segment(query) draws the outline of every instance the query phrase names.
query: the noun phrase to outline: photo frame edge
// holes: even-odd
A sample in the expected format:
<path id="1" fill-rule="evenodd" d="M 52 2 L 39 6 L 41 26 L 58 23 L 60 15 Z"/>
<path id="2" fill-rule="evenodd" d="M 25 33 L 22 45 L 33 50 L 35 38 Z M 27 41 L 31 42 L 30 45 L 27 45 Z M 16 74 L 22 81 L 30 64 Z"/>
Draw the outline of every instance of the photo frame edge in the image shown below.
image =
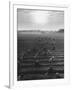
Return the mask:
<path id="1" fill-rule="evenodd" d="M 13 45 L 11 45 L 11 43 L 15 44 L 13 42 L 15 41 L 12 42 L 11 39 L 12 39 L 12 35 L 11 35 L 12 33 L 11 32 L 12 31 L 12 28 L 11 27 L 12 27 L 12 22 L 11 22 L 11 18 L 12 16 L 11 16 L 11 13 L 12 11 L 11 10 L 13 10 L 12 6 L 13 7 L 13 5 L 16 4 L 14 2 L 9 2 L 9 87 L 12 88 L 14 86 L 14 68 L 12 64 L 13 62 L 12 62 L 12 58 L 11 57 L 12 57 L 13 53 L 11 49 L 12 47 L 14 48 Z M 68 4 L 66 8 L 69 8 L 69 5 Z M 13 57 L 13 58 L 15 58 Z M 41 6 L 42 6 L 42 5 Z M 61 6 L 61 5 L 60 5 Z M 11 8 L 12 8 L 12 9 Z M 13 72 L 12 72 L 13 71 Z"/>

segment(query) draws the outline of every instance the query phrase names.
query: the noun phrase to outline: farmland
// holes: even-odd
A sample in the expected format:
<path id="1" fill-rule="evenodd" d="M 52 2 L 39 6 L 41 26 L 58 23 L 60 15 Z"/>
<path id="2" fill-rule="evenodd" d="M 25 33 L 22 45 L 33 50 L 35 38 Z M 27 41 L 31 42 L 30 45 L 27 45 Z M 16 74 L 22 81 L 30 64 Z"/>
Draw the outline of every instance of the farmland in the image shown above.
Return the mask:
<path id="1" fill-rule="evenodd" d="M 18 81 L 23 80 L 31 80 L 46 79 L 57 79 L 64 78 L 64 33 L 62 32 L 63 33 L 55 32 L 30 32 L 18 31 L 17 34 L 17 79 Z M 50 60 L 53 56 L 53 60 L 51 62 Z"/>

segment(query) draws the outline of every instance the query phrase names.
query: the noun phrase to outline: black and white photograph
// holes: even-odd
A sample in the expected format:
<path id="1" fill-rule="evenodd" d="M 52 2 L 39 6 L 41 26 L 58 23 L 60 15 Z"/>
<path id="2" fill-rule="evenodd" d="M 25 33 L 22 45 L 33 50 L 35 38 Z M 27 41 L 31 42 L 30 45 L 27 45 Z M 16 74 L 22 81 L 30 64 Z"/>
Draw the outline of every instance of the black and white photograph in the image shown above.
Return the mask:
<path id="1" fill-rule="evenodd" d="M 17 8 L 17 79 L 18 81 L 31 80 L 51 79 L 60 79 L 64 78 L 64 11 L 54 10 L 47 10 L 31 9 Z"/>

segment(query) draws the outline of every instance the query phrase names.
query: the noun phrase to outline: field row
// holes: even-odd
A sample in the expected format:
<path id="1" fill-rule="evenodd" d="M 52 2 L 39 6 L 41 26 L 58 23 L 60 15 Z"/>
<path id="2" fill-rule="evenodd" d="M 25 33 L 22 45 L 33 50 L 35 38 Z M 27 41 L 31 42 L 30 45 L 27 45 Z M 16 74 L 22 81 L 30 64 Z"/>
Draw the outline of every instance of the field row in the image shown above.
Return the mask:
<path id="1" fill-rule="evenodd" d="M 47 73 L 43 74 L 24 74 L 21 78 L 20 76 L 20 80 L 34 80 L 47 79 L 53 79 L 60 78 L 64 78 L 64 74 L 62 73 L 60 73 L 60 76 L 53 75 L 55 74 L 50 75 Z"/>
<path id="2" fill-rule="evenodd" d="M 47 62 L 41 63 L 40 61 L 39 64 L 41 66 L 48 66 L 50 65 L 55 66 L 59 66 L 57 65 L 61 66 L 64 65 L 64 62 L 56 62 L 51 64 Z M 35 63 L 24 63 L 20 66 L 23 67 L 31 67 L 35 66 Z"/>

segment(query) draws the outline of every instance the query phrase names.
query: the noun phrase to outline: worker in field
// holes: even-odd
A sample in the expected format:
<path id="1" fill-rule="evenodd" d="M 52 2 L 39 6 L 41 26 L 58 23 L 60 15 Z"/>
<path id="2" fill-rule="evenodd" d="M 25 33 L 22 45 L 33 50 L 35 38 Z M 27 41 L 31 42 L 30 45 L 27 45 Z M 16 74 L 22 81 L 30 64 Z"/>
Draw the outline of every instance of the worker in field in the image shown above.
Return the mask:
<path id="1" fill-rule="evenodd" d="M 53 56 L 51 56 L 48 61 L 49 63 L 48 69 L 46 73 L 43 75 L 47 78 L 52 78 L 53 76 L 52 75 L 54 72 L 52 65 L 53 62 L 55 57 Z"/>
<path id="2" fill-rule="evenodd" d="M 49 50 L 47 50 L 47 56 L 50 57 L 52 56 L 52 52 Z"/>
<path id="3" fill-rule="evenodd" d="M 52 75 L 54 71 L 52 65 L 53 62 L 55 57 L 54 56 L 50 56 L 52 57 L 48 59 L 49 64 L 48 69 L 46 73 L 44 75 L 45 78 L 52 78 L 53 76 Z"/>
<path id="4" fill-rule="evenodd" d="M 17 72 L 19 77 L 21 73 L 21 64 L 22 66 L 21 60 L 17 60 Z"/>
<path id="5" fill-rule="evenodd" d="M 53 37 L 52 42 L 52 50 L 55 50 L 56 48 L 56 41 Z"/>
<path id="6" fill-rule="evenodd" d="M 42 47 L 44 48 L 40 48 L 34 56 L 34 64 L 36 67 L 40 66 L 40 60 L 39 62 L 40 53 L 42 53 L 44 57 L 46 54 L 46 48 Z"/>
<path id="7" fill-rule="evenodd" d="M 53 62 L 55 58 L 55 56 L 52 56 L 49 60 L 50 65 L 52 65 Z"/>
<path id="8" fill-rule="evenodd" d="M 56 78 L 61 78 L 60 73 L 56 72 Z"/>
<path id="9" fill-rule="evenodd" d="M 38 57 L 40 52 L 40 49 L 34 56 L 34 63 L 33 63 L 35 67 L 39 67 L 40 65 Z"/>
<path id="10" fill-rule="evenodd" d="M 54 61 L 55 57 L 56 56 L 53 56 L 51 51 L 49 50 L 47 50 L 48 61 L 51 66 L 53 61 Z"/>
<path id="11" fill-rule="evenodd" d="M 38 59 L 34 61 L 34 65 L 35 67 L 39 67 L 40 65 L 39 60 Z"/>

